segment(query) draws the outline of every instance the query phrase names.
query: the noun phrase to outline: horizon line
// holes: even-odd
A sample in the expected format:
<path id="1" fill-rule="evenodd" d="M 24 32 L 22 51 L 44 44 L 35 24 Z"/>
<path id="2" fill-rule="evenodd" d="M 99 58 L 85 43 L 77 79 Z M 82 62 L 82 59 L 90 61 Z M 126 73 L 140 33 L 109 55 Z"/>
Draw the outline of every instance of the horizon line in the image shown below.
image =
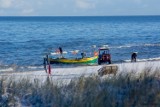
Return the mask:
<path id="1" fill-rule="evenodd" d="M 80 16 L 76 15 L 74 16 L 70 15 L 71 16 L 68 15 L 64 16 L 58 15 L 60 16 L 47 15 L 49 16 L 45 15 L 47 16 L 33 15 L 34 16 L 31 15 L 27 16 L 23 15 L 25 16 L 21 16 L 15 15 L 16 16 L 12 15 L 14 16 L 0 16 L 1 17 L 126 17 L 131 16 L 129 17 L 140 16 L 160 16 L 160 15 L 96 15 L 98 16 L 94 15 L 78 15 Z"/>

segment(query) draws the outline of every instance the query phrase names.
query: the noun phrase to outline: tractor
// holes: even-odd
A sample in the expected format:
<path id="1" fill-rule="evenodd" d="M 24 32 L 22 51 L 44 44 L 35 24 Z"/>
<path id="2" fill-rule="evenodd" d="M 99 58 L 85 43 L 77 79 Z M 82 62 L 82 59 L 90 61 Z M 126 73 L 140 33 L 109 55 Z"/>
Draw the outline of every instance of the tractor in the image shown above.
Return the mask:
<path id="1" fill-rule="evenodd" d="M 99 50 L 98 63 L 100 65 L 102 64 L 100 63 L 104 63 L 108 62 L 108 64 L 111 64 L 111 56 L 109 50 L 109 48 L 105 46 L 106 47 L 101 47 Z"/>

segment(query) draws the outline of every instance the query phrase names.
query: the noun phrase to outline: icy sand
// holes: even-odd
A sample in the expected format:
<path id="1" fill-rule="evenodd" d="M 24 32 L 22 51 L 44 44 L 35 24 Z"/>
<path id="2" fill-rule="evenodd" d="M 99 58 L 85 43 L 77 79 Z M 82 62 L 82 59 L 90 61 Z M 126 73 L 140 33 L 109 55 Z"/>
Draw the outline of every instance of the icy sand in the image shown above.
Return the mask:
<path id="1" fill-rule="evenodd" d="M 70 81 L 80 77 L 81 76 L 85 76 L 85 77 L 93 75 L 98 75 L 98 71 L 102 66 L 106 66 L 104 65 L 101 65 L 97 66 L 84 66 L 72 67 L 68 67 L 54 68 L 54 66 L 52 66 L 52 68 L 50 78 L 54 81 L 59 84 L 59 83 L 63 83 L 65 84 L 70 82 Z M 118 70 L 117 74 L 121 73 L 130 72 L 135 72 L 135 74 L 138 74 L 143 72 L 146 67 L 151 67 L 154 72 L 154 69 L 160 69 L 160 61 L 149 61 L 147 62 L 143 62 L 129 63 L 113 64 L 118 66 Z M 40 70 L 42 71 L 36 71 L 30 72 L 32 71 L 26 72 L 12 72 L 0 73 L 0 77 L 4 77 L 9 79 L 11 78 L 15 78 L 17 80 L 21 80 L 23 78 L 27 78 L 31 80 L 35 80 L 38 79 L 43 82 L 47 79 L 45 78 L 48 77 L 48 73 L 45 72 L 45 70 Z"/>

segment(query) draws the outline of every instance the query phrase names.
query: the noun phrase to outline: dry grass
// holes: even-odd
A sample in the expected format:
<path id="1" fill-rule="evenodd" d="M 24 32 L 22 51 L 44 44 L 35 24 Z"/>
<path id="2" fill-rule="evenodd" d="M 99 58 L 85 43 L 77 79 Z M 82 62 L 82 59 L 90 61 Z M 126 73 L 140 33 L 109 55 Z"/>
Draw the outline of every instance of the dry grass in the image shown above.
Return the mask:
<path id="1" fill-rule="evenodd" d="M 155 73 L 151 73 L 151 69 L 150 68 L 146 68 L 139 76 L 134 77 L 134 74 L 131 73 L 127 74 L 122 74 L 118 76 L 114 76 L 110 78 L 105 79 L 105 80 L 98 76 L 93 76 L 87 77 L 87 78 L 83 76 L 81 77 L 77 80 L 72 80 L 70 84 L 68 85 L 58 86 L 52 81 L 50 81 L 50 78 L 46 78 L 45 84 L 44 82 L 43 85 L 40 81 L 35 79 L 33 83 L 28 79 L 23 79 L 15 82 L 14 78 L 9 81 L 7 81 L 7 83 L 5 78 L 1 78 L 0 81 L 0 106 L 6 107 L 15 106 L 20 106 L 45 107 L 147 107 L 156 107 L 160 106 L 160 69 L 155 69 Z"/>

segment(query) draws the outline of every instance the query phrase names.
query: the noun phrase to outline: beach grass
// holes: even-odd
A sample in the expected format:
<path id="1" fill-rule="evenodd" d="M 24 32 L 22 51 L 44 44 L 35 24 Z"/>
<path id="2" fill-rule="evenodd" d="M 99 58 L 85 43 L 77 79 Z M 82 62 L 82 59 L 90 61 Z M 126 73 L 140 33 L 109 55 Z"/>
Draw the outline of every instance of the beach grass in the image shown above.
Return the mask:
<path id="1" fill-rule="evenodd" d="M 17 80 L 15 82 L 15 78 L 10 78 L 10 80 L 2 77 L 0 80 L 0 106 L 6 107 L 15 106 L 21 106 L 44 107 L 156 107 L 160 106 L 160 69 L 155 69 L 151 74 L 151 68 L 148 67 L 142 71 L 138 76 L 133 73 L 128 73 L 124 71 L 125 74 L 114 75 L 110 78 L 103 78 L 96 75 L 92 75 L 88 77 L 82 76 L 77 79 L 73 79 L 69 84 L 60 86 L 55 83 L 48 76 L 43 84 L 40 80 L 35 79 L 32 81 L 28 78 Z"/>

